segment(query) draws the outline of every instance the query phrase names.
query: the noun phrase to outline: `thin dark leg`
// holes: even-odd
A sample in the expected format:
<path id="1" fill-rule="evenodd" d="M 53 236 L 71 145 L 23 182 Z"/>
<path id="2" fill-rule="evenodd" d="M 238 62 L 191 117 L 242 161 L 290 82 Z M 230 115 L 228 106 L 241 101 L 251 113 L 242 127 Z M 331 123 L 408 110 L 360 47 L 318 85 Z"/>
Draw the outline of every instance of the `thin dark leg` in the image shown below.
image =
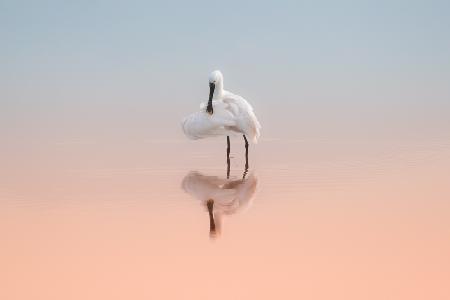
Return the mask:
<path id="1" fill-rule="evenodd" d="M 245 166 L 245 170 L 247 171 L 249 167 L 248 160 L 248 149 L 249 145 L 247 139 L 245 135 L 243 135 L 245 143 L 245 150 L 246 148 L 245 155 L 246 161 Z"/>
<path id="2" fill-rule="evenodd" d="M 230 173 L 230 139 L 228 135 L 227 137 L 227 179 L 229 179 Z"/>

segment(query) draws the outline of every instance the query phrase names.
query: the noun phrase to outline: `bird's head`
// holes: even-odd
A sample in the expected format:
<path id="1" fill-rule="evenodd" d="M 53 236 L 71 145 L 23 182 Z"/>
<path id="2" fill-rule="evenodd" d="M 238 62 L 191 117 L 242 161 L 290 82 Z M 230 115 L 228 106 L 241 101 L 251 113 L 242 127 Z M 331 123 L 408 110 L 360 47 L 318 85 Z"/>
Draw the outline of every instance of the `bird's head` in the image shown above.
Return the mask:
<path id="1" fill-rule="evenodd" d="M 212 72 L 211 72 L 209 76 L 209 83 L 212 84 L 216 85 L 222 83 L 223 81 L 223 76 L 221 72 L 222 71 L 216 70 Z"/>
<path id="2" fill-rule="evenodd" d="M 223 77 L 222 73 L 218 70 L 216 70 L 211 73 L 209 77 L 209 86 L 210 90 L 208 103 L 206 111 L 210 114 L 213 114 L 213 110 L 212 101 L 216 87 L 221 91 L 223 87 Z"/>

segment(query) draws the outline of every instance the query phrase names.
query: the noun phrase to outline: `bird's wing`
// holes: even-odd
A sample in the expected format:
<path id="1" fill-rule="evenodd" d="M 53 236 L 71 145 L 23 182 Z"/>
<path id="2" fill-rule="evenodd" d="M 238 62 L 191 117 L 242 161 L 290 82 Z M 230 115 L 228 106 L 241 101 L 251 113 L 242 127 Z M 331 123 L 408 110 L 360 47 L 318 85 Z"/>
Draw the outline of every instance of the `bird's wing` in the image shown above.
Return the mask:
<path id="1" fill-rule="evenodd" d="M 255 175 L 254 174 L 250 174 L 248 178 L 244 180 L 242 184 L 237 187 L 237 197 L 239 200 L 239 206 L 240 210 L 244 210 L 250 206 L 251 202 L 252 199 L 256 191 L 257 185 L 257 179 Z"/>
<path id="2" fill-rule="evenodd" d="M 213 199 L 218 203 L 231 201 L 227 199 L 234 199 L 235 197 L 236 190 L 222 189 L 221 186 L 227 180 L 219 178 L 215 176 L 207 176 L 202 174 L 198 172 L 191 172 L 185 176 L 182 182 L 182 187 L 185 191 L 201 201 L 205 201 L 209 199 Z"/>
<path id="3" fill-rule="evenodd" d="M 208 137 L 216 136 L 225 135 L 229 134 L 229 127 L 233 127 L 237 124 L 232 114 L 224 109 L 215 108 L 212 115 L 204 111 L 199 111 L 192 114 L 183 119 L 182 124 L 181 124 L 184 132 L 189 138 L 194 139 L 198 139 Z"/>
<path id="4" fill-rule="evenodd" d="M 250 137 L 250 138 L 255 144 L 260 135 L 261 126 L 254 113 L 251 105 L 242 97 L 238 95 L 233 94 L 229 92 L 226 92 L 222 101 L 227 105 L 227 109 L 234 117 L 237 127 L 245 134 Z"/>
<path id="5" fill-rule="evenodd" d="M 244 210 L 249 207 L 250 204 L 256 190 L 257 184 L 257 180 L 255 174 L 251 174 L 247 179 L 230 181 L 222 186 L 223 189 L 230 189 L 235 190 L 235 196 L 232 201 L 228 204 L 227 209 L 223 209 L 225 214 L 231 214 L 236 213 L 239 209 L 239 211 Z"/>

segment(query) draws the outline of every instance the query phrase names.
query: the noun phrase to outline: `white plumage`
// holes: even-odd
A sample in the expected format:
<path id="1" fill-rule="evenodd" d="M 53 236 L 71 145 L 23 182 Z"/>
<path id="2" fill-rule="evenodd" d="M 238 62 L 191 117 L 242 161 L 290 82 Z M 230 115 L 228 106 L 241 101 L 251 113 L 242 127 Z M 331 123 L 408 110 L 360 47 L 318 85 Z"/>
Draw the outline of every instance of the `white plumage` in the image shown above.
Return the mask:
<path id="1" fill-rule="evenodd" d="M 206 205 L 207 200 L 212 199 L 215 203 L 215 212 L 222 214 L 233 214 L 244 209 L 249 207 L 257 186 L 257 177 L 252 173 L 247 179 L 231 180 L 220 178 L 220 177 L 204 175 L 196 171 L 192 171 L 183 178 L 182 187 L 184 191 L 201 201 L 202 205 Z"/>
<path id="2" fill-rule="evenodd" d="M 215 71 L 211 73 L 209 80 L 210 84 L 210 96 L 209 101 L 200 104 L 200 111 L 191 114 L 183 119 L 182 124 L 183 131 L 188 138 L 193 139 L 198 139 L 217 136 L 228 136 L 238 134 L 246 135 L 256 144 L 260 134 L 261 126 L 255 115 L 252 107 L 243 97 L 234 94 L 223 89 L 223 74 L 219 71 Z M 208 105 L 213 106 L 208 113 Z"/>
<path id="3" fill-rule="evenodd" d="M 257 178 L 251 173 L 248 179 L 236 180 L 223 179 L 215 176 L 210 176 L 204 175 L 198 172 L 191 172 L 184 177 L 182 184 L 182 188 L 189 194 L 201 201 L 202 206 L 206 206 L 208 210 L 210 219 L 210 235 L 213 237 L 221 233 L 222 215 L 231 215 L 244 210 L 250 206 L 257 187 Z"/>

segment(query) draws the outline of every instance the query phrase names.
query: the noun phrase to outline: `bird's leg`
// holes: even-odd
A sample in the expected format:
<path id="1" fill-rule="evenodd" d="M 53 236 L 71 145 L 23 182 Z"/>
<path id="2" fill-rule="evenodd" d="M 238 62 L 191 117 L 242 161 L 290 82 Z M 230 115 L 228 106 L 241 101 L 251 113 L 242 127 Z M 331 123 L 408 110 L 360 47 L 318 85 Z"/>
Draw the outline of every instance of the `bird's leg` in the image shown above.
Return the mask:
<path id="1" fill-rule="evenodd" d="M 209 215 L 210 225 L 210 235 L 213 236 L 214 236 L 216 232 L 216 228 L 214 218 L 213 209 L 214 205 L 214 201 L 213 199 L 209 199 L 207 202 L 207 206 Z"/>
<path id="2" fill-rule="evenodd" d="M 245 155 L 246 161 L 245 166 L 245 170 L 247 171 L 249 167 L 248 162 L 248 149 L 249 145 L 247 139 L 245 135 L 243 135 L 243 136 L 245 143 L 245 150 L 246 148 Z"/>
<path id="3" fill-rule="evenodd" d="M 227 136 L 227 179 L 229 179 L 230 173 L 230 138 L 231 137 Z"/>

